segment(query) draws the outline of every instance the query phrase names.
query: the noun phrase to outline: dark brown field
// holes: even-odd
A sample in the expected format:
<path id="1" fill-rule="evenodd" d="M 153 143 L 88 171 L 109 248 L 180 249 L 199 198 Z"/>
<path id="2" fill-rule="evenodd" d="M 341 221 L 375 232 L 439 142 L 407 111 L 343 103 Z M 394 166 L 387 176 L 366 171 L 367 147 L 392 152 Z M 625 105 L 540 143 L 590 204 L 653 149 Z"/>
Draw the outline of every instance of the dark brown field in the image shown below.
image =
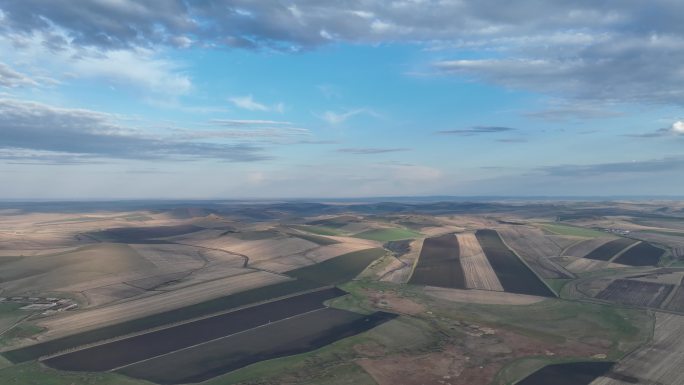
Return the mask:
<path id="1" fill-rule="evenodd" d="M 684 312 L 684 286 L 678 286 L 673 296 L 669 302 L 666 306 L 665 309 L 678 312 Z"/>
<path id="2" fill-rule="evenodd" d="M 635 266 L 656 266 L 664 253 L 664 250 L 654 246 L 651 243 L 643 242 L 631 248 L 614 260 L 614 262 L 626 265 Z"/>
<path id="3" fill-rule="evenodd" d="M 619 238 L 604 244 L 595 249 L 584 257 L 587 258 L 596 260 L 607 261 L 609 260 L 618 253 L 623 250 L 627 247 L 637 242 L 637 241 L 632 239 L 626 238 Z"/>
<path id="4" fill-rule="evenodd" d="M 515 293 L 552 297 L 556 295 L 504 244 L 498 234 L 495 230 L 477 230 L 476 236 L 480 244 L 505 291 Z"/>
<path id="5" fill-rule="evenodd" d="M 15 363 L 30 361 L 46 355 L 50 355 L 79 346 L 93 343 L 162 326 L 168 324 L 208 315 L 233 308 L 309 290 L 324 286 L 314 282 L 299 280 L 292 280 L 237 293 L 173 310 L 83 332 L 8 351 L 1 353 L 4 357 Z"/>
<path id="6" fill-rule="evenodd" d="M 324 308 L 324 301 L 346 294 L 343 290 L 332 288 L 304 294 L 276 301 L 254 306 L 180 325 L 127 338 L 51 358 L 44 361 L 47 365 L 57 369 L 73 371 L 106 371 L 198 344 L 206 342 L 311 311 Z"/>
<path id="7" fill-rule="evenodd" d="M 90 233 L 89 235 L 97 239 L 111 242 L 132 243 L 147 243 L 146 241 L 155 238 L 175 236 L 204 230 L 204 228 L 192 225 L 176 225 L 172 226 L 135 227 L 113 228 L 102 231 Z M 157 243 L 153 241 L 150 243 Z"/>
<path id="8" fill-rule="evenodd" d="M 673 289 L 675 285 L 667 284 L 663 284 L 622 279 L 619 279 L 614 281 L 605 289 L 598 294 L 596 298 L 627 305 L 649 307 L 654 308 L 658 308 L 667 297 Z"/>
<path id="9" fill-rule="evenodd" d="M 119 372 L 135 378 L 139 378 L 161 384 L 175 384 L 200 382 L 260 361 L 311 351 L 336 341 L 365 331 L 394 318 L 393 314 L 379 312 L 369 315 L 363 315 L 342 310 L 326 308 L 318 310 L 215 340 L 201 345 L 175 352 L 122 368 Z"/>
<path id="10" fill-rule="evenodd" d="M 517 385 L 589 385 L 597 378 L 605 374 L 614 366 L 615 362 L 573 362 L 575 363 L 556 364 L 548 365 L 540 369 L 516 384 Z"/>
<path id="11" fill-rule="evenodd" d="M 458 239 L 452 234 L 447 234 L 438 237 L 428 238 L 424 240 L 419 259 L 409 283 L 411 284 L 464 289 L 466 288 L 464 272 L 459 259 L 460 253 Z"/>

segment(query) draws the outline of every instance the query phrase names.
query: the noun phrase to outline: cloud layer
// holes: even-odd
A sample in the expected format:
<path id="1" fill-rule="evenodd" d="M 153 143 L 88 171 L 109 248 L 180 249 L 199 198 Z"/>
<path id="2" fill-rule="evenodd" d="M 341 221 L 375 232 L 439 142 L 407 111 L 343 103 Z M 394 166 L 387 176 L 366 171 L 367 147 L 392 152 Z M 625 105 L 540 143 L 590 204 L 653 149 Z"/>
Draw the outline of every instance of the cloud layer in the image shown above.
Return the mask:
<path id="1" fill-rule="evenodd" d="M 192 2 L 173 0 L 75 2 L 68 0 L 0 0 L 2 33 L 18 38 L 40 34 L 55 51 L 68 46 L 93 47 L 103 50 L 140 50 L 162 45 L 181 48 L 191 46 L 261 48 L 297 51 L 335 42 L 377 43 L 382 42 L 419 42 L 434 50 L 444 49 L 452 53 L 443 55 L 444 59 L 434 63 L 435 70 L 444 74 L 476 78 L 507 87 L 537 91 L 564 97 L 612 102 L 684 104 L 684 28 L 680 18 L 684 11 L 684 2 L 673 0 L 657 0 L 646 2 L 631 0 L 540 2 L 536 0 L 523 0 L 503 6 L 496 0 L 450 2 L 431 0 L 404 0 L 389 3 L 377 0 L 350 0 L 339 3 L 320 0 L 295 0 L 287 2 L 232 0 L 213 0 Z M 490 58 L 459 58 L 458 50 L 479 51 Z M 252 110 L 273 108 L 254 102 L 243 105 Z"/>
<path id="2" fill-rule="evenodd" d="M 89 110 L 59 108 L 39 103 L 7 99 L 0 99 L 0 148 L 3 152 L 3 159 L 19 161 L 25 160 L 34 161 L 72 163 L 77 159 L 93 158 L 150 160 L 154 159 L 181 160 L 214 159 L 226 161 L 254 161 L 267 159 L 261 148 L 248 144 L 233 144 L 201 142 L 175 139 L 167 136 L 155 136 L 120 126 L 116 116 Z"/>

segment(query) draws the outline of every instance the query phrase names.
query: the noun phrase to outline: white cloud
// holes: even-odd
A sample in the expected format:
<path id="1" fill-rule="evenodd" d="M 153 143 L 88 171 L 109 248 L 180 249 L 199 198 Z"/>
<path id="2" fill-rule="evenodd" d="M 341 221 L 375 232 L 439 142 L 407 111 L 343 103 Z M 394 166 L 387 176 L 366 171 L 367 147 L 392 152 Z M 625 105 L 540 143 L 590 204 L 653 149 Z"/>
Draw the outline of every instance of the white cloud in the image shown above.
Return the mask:
<path id="1" fill-rule="evenodd" d="M 677 121 L 672 124 L 671 131 L 676 134 L 684 134 L 684 121 Z"/>
<path id="2" fill-rule="evenodd" d="M 285 108 L 284 104 L 280 102 L 270 106 L 259 102 L 255 101 L 252 95 L 247 95 L 245 96 L 236 96 L 229 98 L 229 101 L 239 108 L 245 109 L 251 111 L 260 111 L 264 112 L 271 111 L 280 113 L 284 112 Z"/>
<path id="3" fill-rule="evenodd" d="M 353 117 L 361 114 L 365 114 L 377 117 L 379 115 L 373 111 L 368 109 L 361 108 L 359 109 L 355 109 L 340 113 L 332 111 L 326 111 L 317 117 L 323 120 L 330 124 L 334 125 L 343 123 L 349 119 Z"/>
<path id="4" fill-rule="evenodd" d="M 38 83 L 26 75 L 14 70 L 4 63 L 0 62 L 0 86 L 12 88 L 22 86 L 34 86 L 38 85 Z"/>
<path id="5" fill-rule="evenodd" d="M 153 51 L 144 49 L 135 50 L 125 50 L 109 51 L 103 54 L 83 57 L 73 62 L 73 66 L 80 76 L 95 77 L 125 82 L 129 85 L 141 86 L 155 93 L 170 95 L 180 95 L 189 92 L 193 86 L 189 77 L 181 72 L 179 64 L 165 59 L 159 58 Z"/>
<path id="6" fill-rule="evenodd" d="M 183 95 L 192 89 L 192 80 L 184 71 L 184 67 L 181 63 L 163 57 L 161 51 L 144 48 L 120 49 L 103 51 L 96 48 L 87 48 L 70 45 L 59 45 L 53 49 L 46 49 L 46 42 L 50 39 L 62 41 L 67 39 L 67 35 L 45 35 L 37 32 L 31 35 L 14 36 L 0 34 L 0 57 L 11 57 L 25 66 L 34 69 L 33 73 L 45 73 L 58 78 L 92 78 L 104 80 L 165 97 Z M 57 82 L 46 77 L 34 76 L 38 83 L 54 83 Z"/>

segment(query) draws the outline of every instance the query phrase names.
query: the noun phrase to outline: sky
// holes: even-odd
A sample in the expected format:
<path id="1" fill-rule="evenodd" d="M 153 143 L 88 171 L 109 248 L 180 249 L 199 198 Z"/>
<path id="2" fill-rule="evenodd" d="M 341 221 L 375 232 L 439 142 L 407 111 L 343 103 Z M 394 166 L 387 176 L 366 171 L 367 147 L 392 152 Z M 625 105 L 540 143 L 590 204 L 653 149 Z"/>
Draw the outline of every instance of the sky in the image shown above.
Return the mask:
<path id="1" fill-rule="evenodd" d="M 0 199 L 193 199 L 314 198 L 429 195 L 480 196 L 575 196 L 684 195 L 684 4 L 680 0 L 520 1 L 342 0 L 243 1 L 229 0 L 0 0 Z"/>

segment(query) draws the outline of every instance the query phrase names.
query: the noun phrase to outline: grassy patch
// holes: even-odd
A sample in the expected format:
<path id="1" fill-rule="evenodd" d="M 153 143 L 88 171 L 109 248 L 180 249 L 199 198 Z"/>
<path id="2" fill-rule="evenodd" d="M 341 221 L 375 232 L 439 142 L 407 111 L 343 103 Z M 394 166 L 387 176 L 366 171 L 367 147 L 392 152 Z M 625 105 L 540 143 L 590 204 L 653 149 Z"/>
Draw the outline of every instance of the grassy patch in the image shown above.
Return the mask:
<path id="1" fill-rule="evenodd" d="M 4 385 L 144 385 L 152 383 L 144 381 L 132 379 L 124 376 L 112 373 L 87 373 L 65 372 L 55 370 L 44 366 L 35 362 L 11 366 L 0 369 L 0 383 Z"/>
<path id="2" fill-rule="evenodd" d="M 549 279 L 545 279 L 545 281 L 556 293 L 560 295 L 562 289 L 565 285 L 566 284 L 572 280 L 573 279 L 553 278 L 547 278 Z"/>
<path id="3" fill-rule="evenodd" d="M 225 385 L 241 383 L 258 384 L 288 383 L 305 384 L 352 384 L 356 385 L 375 384 L 372 378 L 360 367 L 352 361 L 362 355 L 354 347 L 359 345 L 378 346 L 386 354 L 423 349 L 436 345 L 441 337 L 428 324 L 422 321 L 405 317 L 400 317 L 361 334 L 341 340 L 317 350 L 297 355 L 260 362 L 205 382 L 203 385 Z"/>
<path id="4" fill-rule="evenodd" d="M 353 279 L 365 269 L 372 262 L 385 254 L 385 250 L 380 248 L 374 248 L 345 254 L 325 261 L 320 263 L 287 272 L 286 274 L 295 278 L 307 281 L 317 282 L 323 285 L 336 285 Z"/>
<path id="5" fill-rule="evenodd" d="M 33 324 L 27 323 L 20 323 L 12 328 L 2 335 L 2 339 L 0 341 L 0 345 L 10 344 L 12 340 L 19 339 L 27 338 L 35 335 L 40 333 L 46 329 Z"/>
<path id="6" fill-rule="evenodd" d="M 292 226 L 293 228 L 315 234 L 329 236 L 337 236 L 344 234 L 338 230 L 334 228 L 324 226 L 310 225 L 300 225 L 296 226 Z"/>
<path id="7" fill-rule="evenodd" d="M 381 241 L 383 242 L 417 238 L 423 236 L 420 233 L 406 229 L 400 228 L 385 228 L 381 229 L 375 229 L 369 230 L 353 235 L 354 237 L 359 238 L 371 240 Z"/>
<path id="8" fill-rule="evenodd" d="M 293 233 L 289 234 L 295 237 L 303 239 L 317 244 L 323 246 L 336 244 L 341 242 L 325 237 L 316 235 L 308 234 L 297 233 Z"/>
<path id="9" fill-rule="evenodd" d="M 647 341 L 650 337 L 653 319 L 643 310 L 584 302 L 552 299 L 529 305 L 486 305 L 448 301 L 427 296 L 417 287 L 378 282 L 355 281 L 344 285 L 343 289 L 351 293 L 360 301 L 364 301 L 365 291 L 369 289 L 387 291 L 395 291 L 405 297 L 428 306 L 429 310 L 441 317 L 490 325 L 511 330 L 524 335 L 555 343 L 559 343 L 568 339 L 582 341 L 604 341 L 609 347 L 609 359 L 616 359 Z M 359 306 L 371 307 L 367 302 Z"/>
<path id="10" fill-rule="evenodd" d="M 648 233 L 664 235 L 682 237 L 684 237 L 684 232 L 667 231 L 657 230 L 640 230 L 639 233 Z"/>
<path id="11" fill-rule="evenodd" d="M 558 235 L 562 235 L 583 237 L 592 238 L 601 237 L 605 237 L 607 234 L 599 231 L 575 226 L 547 223 L 539 224 L 539 226 L 546 230 Z"/>

